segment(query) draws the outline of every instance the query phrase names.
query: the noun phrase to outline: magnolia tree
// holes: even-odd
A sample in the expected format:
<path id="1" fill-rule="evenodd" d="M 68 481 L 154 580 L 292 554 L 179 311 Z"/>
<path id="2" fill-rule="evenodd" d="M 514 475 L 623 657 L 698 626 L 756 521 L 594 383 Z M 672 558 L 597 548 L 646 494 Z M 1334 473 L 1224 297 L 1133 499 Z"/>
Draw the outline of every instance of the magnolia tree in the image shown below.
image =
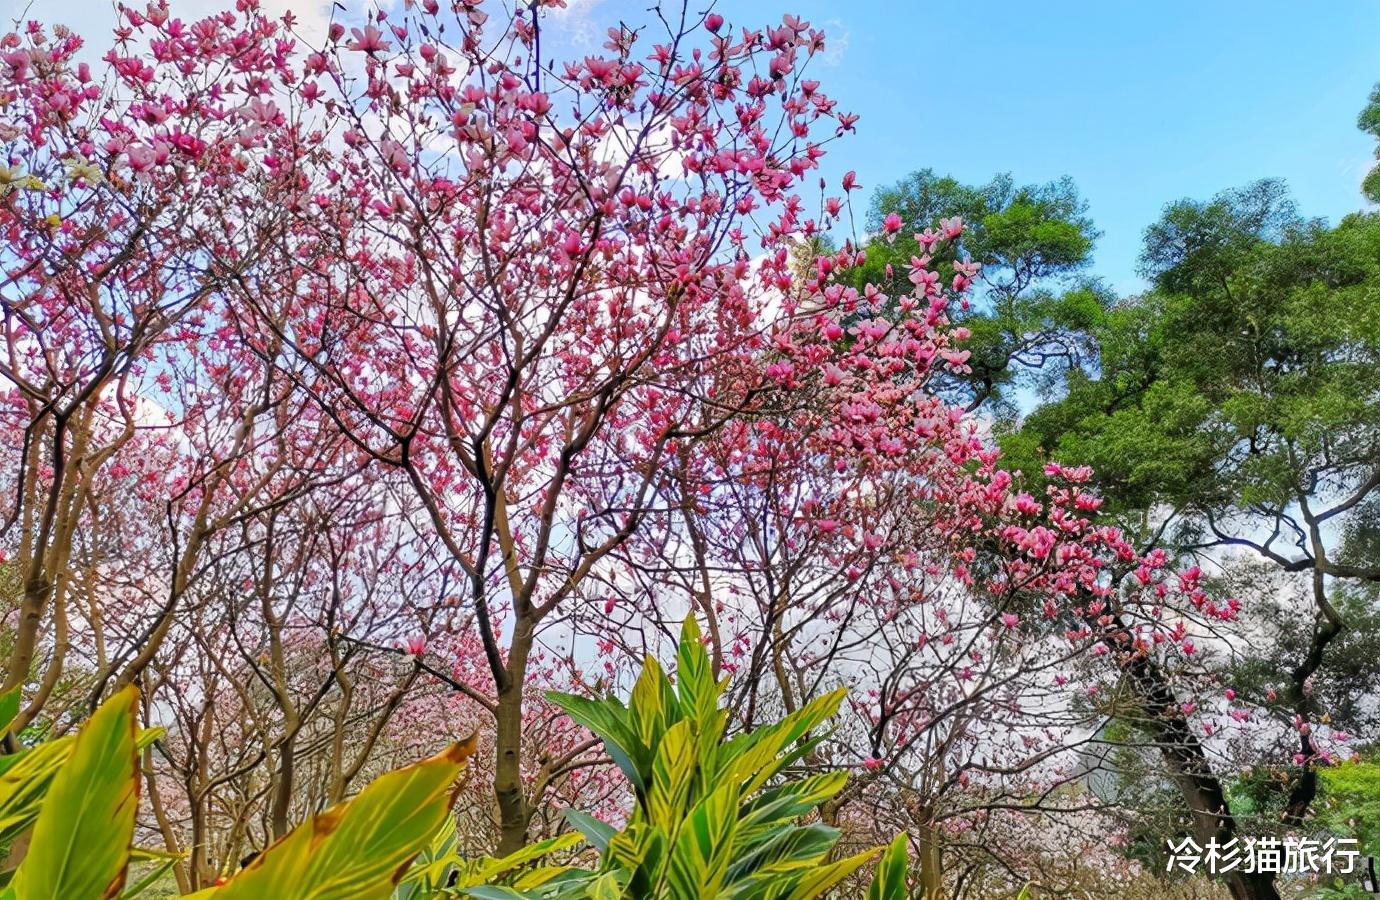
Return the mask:
<path id="1" fill-rule="evenodd" d="M 647 518 L 664 464 L 781 385 L 760 359 L 790 310 L 769 302 L 787 273 L 783 241 L 806 226 L 796 190 L 821 154 L 820 143 L 850 123 L 802 72 L 824 39 L 794 17 L 766 30 L 737 32 L 716 16 L 663 18 L 655 30 L 612 29 L 604 53 L 559 66 L 538 60 L 541 3 L 502 17 L 468 3 L 444 12 L 425 4 L 396 23 L 381 12 L 350 31 L 334 26 L 326 46 L 283 68 L 291 97 L 260 96 L 251 101 L 267 121 L 317 117 L 341 127 L 312 131 L 289 162 L 302 184 L 277 265 L 241 278 L 242 299 L 294 353 L 297 382 L 366 455 L 408 477 L 451 558 L 467 579 L 466 596 L 488 665 L 480 690 L 495 718 L 495 792 L 504 850 L 521 844 L 533 809 L 521 780 L 522 710 L 531 659 L 540 635 Z"/>
<path id="2" fill-rule="evenodd" d="M 240 53 L 253 31 L 202 42 L 197 65 L 167 65 L 163 52 L 125 54 L 130 36 L 122 31 L 99 76 L 76 58 L 82 42 L 66 30 L 31 27 L 5 37 L 2 132 L 8 161 L 0 219 L 8 238 L 3 252 L 4 416 L 6 463 L 5 553 L 22 574 L 23 592 L 15 612 L 5 687 L 23 684 L 38 666 L 38 686 L 15 724 L 19 728 L 40 713 L 64 667 L 74 615 L 73 574 L 84 566 L 108 567 L 98 548 L 80 537 L 129 498 L 148 521 L 133 523 L 126 550 L 136 547 L 155 522 L 164 522 L 162 570 L 134 578 L 140 596 L 119 648 L 108 645 L 100 623 L 113 620 L 96 599 L 80 641 L 96 645 L 94 701 L 106 687 L 135 680 L 155 655 L 195 574 L 204 540 L 250 508 L 282 502 L 317 473 L 319 460 L 303 447 L 300 460 L 284 459 L 297 409 L 282 388 L 292 383 L 244 349 L 224 302 L 226 289 L 272 248 L 284 217 L 272 198 L 289 180 L 271 166 L 272 148 L 249 109 L 219 100 L 226 65 L 248 78 L 265 77 L 273 61 Z M 46 659 L 38 658 L 40 643 L 51 636 Z"/>

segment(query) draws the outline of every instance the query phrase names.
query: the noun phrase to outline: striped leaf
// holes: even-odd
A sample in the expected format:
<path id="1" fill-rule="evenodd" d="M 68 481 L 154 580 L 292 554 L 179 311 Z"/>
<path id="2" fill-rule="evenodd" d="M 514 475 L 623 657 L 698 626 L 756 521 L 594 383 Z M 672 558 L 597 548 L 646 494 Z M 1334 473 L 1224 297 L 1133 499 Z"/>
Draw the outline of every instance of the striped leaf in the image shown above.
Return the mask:
<path id="1" fill-rule="evenodd" d="M 75 735 L 69 735 L 8 756 L 0 757 L 0 831 L 0 842 L 10 842 L 33 824 L 38 815 L 43 798 L 57 773 L 69 757 L 76 740 Z"/>
<path id="2" fill-rule="evenodd" d="M 736 737 L 726 745 L 723 765 L 726 771 L 724 776 L 740 783 L 744 794 L 751 794 L 805 752 L 807 748 L 794 746 L 803 736 L 835 715 L 846 693 L 845 689 L 839 689 L 814 700 L 777 723 Z"/>
<path id="3" fill-rule="evenodd" d="M 499 858 L 486 858 L 478 860 L 468 866 L 457 881 L 455 887 L 465 888 L 471 886 L 494 883 L 529 864 L 548 855 L 572 848 L 582 842 L 582 836 L 577 833 L 569 833 L 531 844 L 512 854 Z"/>
<path id="4" fill-rule="evenodd" d="M 729 781 L 705 797 L 694 807 L 681 827 L 672 852 L 666 876 L 671 896 L 681 900 L 696 898 L 703 900 L 718 897 L 730 862 L 740 794 L 736 784 Z"/>
<path id="5" fill-rule="evenodd" d="M 124 883 L 138 802 L 136 715 L 139 697 L 136 687 L 128 686 L 103 703 L 78 732 L 70 757 L 54 776 L 34 826 L 31 843 L 10 887 L 16 900 L 51 900 L 55 898 L 118 898 Z"/>
<path id="6" fill-rule="evenodd" d="M 427 846 L 448 814 L 454 798 L 452 784 L 476 749 L 477 737 L 473 736 L 430 759 L 380 776 L 354 798 L 315 816 L 270 847 L 224 885 L 207 894 L 213 900 L 248 900 L 272 896 L 278 900 L 366 900 L 387 898 L 413 859 Z"/>
<path id="7" fill-rule="evenodd" d="M 641 673 L 633 689 L 629 708 L 633 729 L 642 747 L 655 748 L 663 735 L 673 722 L 680 718 L 679 705 L 669 680 L 655 659 L 649 656 L 645 660 Z"/>
<path id="8" fill-rule="evenodd" d="M 10 843 L 31 826 L 38 816 L 43 799 L 54 777 L 70 757 L 76 741 L 76 735 L 68 735 L 19 752 L 0 757 L 0 845 Z M 165 734 L 165 728 L 140 729 L 136 741 L 136 750 L 142 750 Z"/>
<path id="9" fill-rule="evenodd" d="M 791 900 L 812 900 L 821 896 L 877 856 L 878 850 L 874 848 L 831 864 L 819 867 L 801 879 L 789 896 Z"/>
<path id="10" fill-rule="evenodd" d="M 735 851 L 733 861 L 727 872 L 726 881 L 731 884 L 744 880 L 760 871 L 769 871 L 775 874 L 801 872 L 816 868 L 832 849 L 839 839 L 839 830 L 821 825 L 799 827 L 777 827 L 768 832 L 768 837 L 745 853 Z"/>
<path id="11" fill-rule="evenodd" d="M 839 770 L 784 783 L 761 792 L 744 805 L 740 813 L 744 826 L 768 825 L 797 818 L 804 815 L 836 795 L 846 784 L 849 774 L 845 771 Z"/>
<path id="12" fill-rule="evenodd" d="M 628 881 L 628 873 L 624 871 L 612 871 L 603 874 L 594 880 L 585 892 L 585 896 L 592 900 L 622 900 L 625 895 L 625 887 Z"/>
<path id="13" fill-rule="evenodd" d="M 693 726 L 691 720 L 682 720 L 667 730 L 658 747 L 653 765 L 652 782 L 648 796 L 648 808 L 651 820 L 668 828 L 681 820 L 688 803 L 698 761 L 697 749 L 694 742 Z"/>
<path id="14" fill-rule="evenodd" d="M 676 674 L 677 682 L 676 686 L 683 714 L 704 723 L 717 709 L 722 689 L 714 680 L 710 658 L 702 643 L 700 631 L 693 613 L 686 617 L 683 624 L 677 656 Z"/>
<path id="15" fill-rule="evenodd" d="M 882 854 L 868 892 L 867 900 L 907 900 L 908 895 L 907 878 L 907 835 L 899 834 Z"/>

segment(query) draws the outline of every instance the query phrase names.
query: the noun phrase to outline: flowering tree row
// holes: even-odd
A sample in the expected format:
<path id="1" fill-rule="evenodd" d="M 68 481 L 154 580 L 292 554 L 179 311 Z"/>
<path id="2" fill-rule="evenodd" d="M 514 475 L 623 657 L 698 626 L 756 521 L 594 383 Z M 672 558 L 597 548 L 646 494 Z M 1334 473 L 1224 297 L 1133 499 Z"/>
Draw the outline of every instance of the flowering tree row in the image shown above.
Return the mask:
<path id="1" fill-rule="evenodd" d="M 28 686 L 10 742 L 30 727 L 64 732 L 112 691 L 134 682 L 169 735 L 146 752 L 146 827 L 189 860 L 176 871 L 182 889 L 202 887 L 370 774 L 417 755 L 432 733 L 479 731 L 488 759 L 483 785 L 471 785 L 466 841 L 507 852 L 555 826 L 554 807 L 604 804 L 614 774 L 591 739 L 538 697 L 547 686 L 593 693 L 621 687 L 638 654 L 663 650 L 688 610 L 701 619 L 716 674 L 728 677 L 735 728 L 773 720 L 844 684 L 852 689 L 852 716 L 814 762 L 855 767 L 859 775 L 823 813 L 860 840 L 901 827 L 913 836 L 928 894 L 942 889 L 941 843 L 983 858 L 983 836 L 1022 815 L 1097 813 L 1076 785 L 1110 718 L 1138 708 L 1203 840 L 1234 835 L 1234 822 L 1203 737 L 1254 714 L 1191 665 L 1196 642 L 1239 612 L 1159 551 L 1136 547 L 1102 520 L 1086 469 L 1049 466 L 1036 493 L 1004 468 L 979 419 L 947 401 L 934 382 L 967 372 L 966 328 L 953 324 L 979 268 L 960 252 L 964 223 L 884 220 L 883 237 L 914 228 L 917 253 L 882 285 L 854 286 L 861 245 L 809 253 L 820 235 L 846 228 L 857 176 L 820 180 L 820 158 L 855 122 L 808 72 L 826 37 L 793 15 L 760 29 L 665 4 L 641 27 L 612 27 L 600 52 L 558 64 L 541 56 L 543 1 L 517 7 L 430 0 L 331 24 L 320 42 L 244 0 L 232 11 L 190 22 L 162 3 L 124 10 L 113 45 L 98 57 L 70 30 L 35 23 L 0 40 L 3 266 L 4 567 L 16 586 L 4 687 Z M 1235 873 L 1236 896 L 1274 896 L 1268 879 Z"/>

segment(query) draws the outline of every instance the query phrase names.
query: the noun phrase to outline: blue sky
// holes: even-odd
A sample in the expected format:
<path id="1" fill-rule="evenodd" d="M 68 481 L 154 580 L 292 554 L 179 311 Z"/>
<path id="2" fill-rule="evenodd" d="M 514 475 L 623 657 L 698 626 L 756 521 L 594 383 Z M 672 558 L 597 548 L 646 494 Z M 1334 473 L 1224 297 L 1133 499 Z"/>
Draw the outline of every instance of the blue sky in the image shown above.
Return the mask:
<path id="1" fill-rule="evenodd" d="M 1355 118 L 1380 75 L 1380 4 L 1372 0 L 1328 0 L 1320 3 L 1220 0 L 1140 2 L 972 2 L 931 6 L 937 13 L 900 15 L 901 3 L 797 1 L 795 6 L 814 21 L 834 20 L 846 43 L 825 77 L 829 90 L 862 116 L 857 139 L 840 152 L 861 175 L 879 184 L 925 166 L 974 182 L 1008 170 L 1020 184 L 1071 175 L 1089 201 L 1091 214 L 1103 233 L 1092 269 L 1124 292 L 1140 285 L 1135 270 L 1141 235 L 1166 202 L 1185 196 L 1202 197 L 1264 176 L 1286 178 L 1304 214 L 1337 218 L 1364 205 L 1358 187 L 1373 158 L 1375 142 L 1355 128 Z"/>
<path id="2" fill-rule="evenodd" d="M 792 10 L 835 35 L 827 63 L 813 72 L 842 106 L 862 115 L 857 136 L 835 146 L 825 164 L 831 177 L 853 168 L 869 189 L 924 167 L 977 183 L 1006 170 L 1021 184 L 1071 175 L 1089 201 L 1091 213 L 1102 233 L 1092 271 L 1123 292 L 1141 286 L 1135 272 L 1142 232 L 1167 202 L 1186 196 L 1200 198 L 1268 175 L 1287 179 L 1304 214 L 1336 219 L 1365 205 L 1357 187 L 1373 159 L 1374 141 L 1355 129 L 1355 118 L 1380 74 L 1380 2 L 1371 0 L 1286 3 L 1269 0 L 1162 0 L 1152 3 L 1115 0 L 1037 3 L 1003 0 L 940 4 L 886 0 L 722 0 L 715 7 L 731 21 L 755 26 Z M 648 0 L 574 0 L 568 16 L 595 35 L 622 16 L 639 21 Z"/>
<path id="3" fill-rule="evenodd" d="M 1198 198 L 1269 175 L 1287 179 L 1304 213 L 1335 219 L 1364 205 L 1357 186 L 1373 159 L 1374 142 L 1354 128 L 1355 118 L 1380 73 L 1380 0 L 1326 0 L 1310 3 L 1246 0 L 1061 0 L 1039 4 L 1021 0 L 976 0 L 946 4 L 883 0 L 719 0 L 715 7 L 732 22 L 758 26 L 795 11 L 834 36 L 826 59 L 813 71 L 842 107 L 862 115 L 857 135 L 833 146 L 824 168 L 833 181 L 852 168 L 869 190 L 924 166 L 975 183 L 1007 170 L 1021 184 L 1072 175 L 1090 204 L 1090 212 L 1102 232 L 1092 270 L 1123 292 L 1141 286 L 1135 272 L 1141 233 L 1167 202 L 1186 196 Z M 551 22 L 555 44 L 599 46 L 605 28 L 622 18 L 641 23 L 652 0 L 568 0 L 570 8 Z M 113 18 L 111 0 L 0 0 L 0 16 L 66 20 L 100 41 Z M 266 6 L 322 17 L 330 5 L 319 0 L 263 0 Z M 194 19 L 230 0 L 171 0 L 175 14 Z M 360 0 L 345 0 L 352 13 L 367 8 Z"/>

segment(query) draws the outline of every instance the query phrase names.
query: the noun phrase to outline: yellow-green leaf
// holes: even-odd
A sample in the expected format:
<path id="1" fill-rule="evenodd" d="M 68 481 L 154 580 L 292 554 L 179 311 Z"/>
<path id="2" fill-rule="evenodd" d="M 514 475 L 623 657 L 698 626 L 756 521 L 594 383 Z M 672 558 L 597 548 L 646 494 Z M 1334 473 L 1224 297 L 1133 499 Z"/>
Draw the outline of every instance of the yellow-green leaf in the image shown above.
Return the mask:
<path id="1" fill-rule="evenodd" d="M 33 824 L 52 779 L 68 758 L 75 741 L 74 734 L 44 743 L 11 756 L 0 758 L 5 766 L 0 778 L 0 842 L 8 842 Z"/>
<path id="2" fill-rule="evenodd" d="M 568 849 L 582 842 L 584 837 L 577 833 L 569 833 L 531 844 L 503 858 L 490 858 L 481 860 L 459 880 L 455 887 L 466 887 L 483 884 L 495 883 L 500 877 L 508 874 L 531 862 L 553 853 Z"/>
<path id="3" fill-rule="evenodd" d="M 695 772 L 697 757 L 692 721 L 685 718 L 667 730 L 657 749 L 653 765 L 652 780 L 648 796 L 648 808 L 652 821 L 672 832 L 683 819 Z"/>
<path id="4" fill-rule="evenodd" d="M 906 863 L 907 859 L 907 836 L 903 833 L 897 835 L 880 859 L 868 893 L 868 900 L 907 900 L 908 894 Z"/>
<path id="5" fill-rule="evenodd" d="M 740 796 L 736 784 L 730 781 L 702 799 L 690 812 L 678 833 L 666 873 L 672 895 L 687 900 L 711 900 L 718 897 L 730 860 L 737 818 L 736 812 Z"/>
<path id="6" fill-rule="evenodd" d="M 641 674 L 634 685 L 629 705 L 637 735 L 643 747 L 654 748 L 669 724 L 675 711 L 671 707 L 676 701 L 668 679 L 657 661 L 649 655 L 645 660 Z"/>
<path id="7" fill-rule="evenodd" d="M 677 654 L 676 685 L 682 710 L 685 715 L 706 723 L 718 705 L 721 689 L 714 679 L 710 659 L 701 642 L 701 634 L 693 612 L 684 620 Z"/>
<path id="8" fill-rule="evenodd" d="M 13 885 L 16 900 L 51 900 L 55 898 L 117 898 L 124 884 L 138 801 L 136 731 L 137 689 L 130 685 L 106 701 L 79 731 L 70 757 L 57 773 L 41 806 L 28 852 L 16 873 Z"/>
<path id="9" fill-rule="evenodd" d="M 447 816 L 454 798 L 451 786 L 474 751 L 478 739 L 474 736 L 429 759 L 384 775 L 372 782 L 359 796 L 315 816 L 264 851 L 250 865 L 208 896 L 217 900 L 259 900 L 266 897 L 285 900 L 385 900 L 413 860 L 427 846 Z"/>
<path id="10" fill-rule="evenodd" d="M 822 867 L 802 878 L 790 896 L 790 900 L 811 900 L 822 896 L 830 889 L 864 865 L 877 855 L 879 848 L 874 848 Z"/>
<path id="11" fill-rule="evenodd" d="M 6 733 L 18 714 L 21 702 L 21 692 L 22 686 L 18 685 L 0 695 L 0 734 Z"/>

